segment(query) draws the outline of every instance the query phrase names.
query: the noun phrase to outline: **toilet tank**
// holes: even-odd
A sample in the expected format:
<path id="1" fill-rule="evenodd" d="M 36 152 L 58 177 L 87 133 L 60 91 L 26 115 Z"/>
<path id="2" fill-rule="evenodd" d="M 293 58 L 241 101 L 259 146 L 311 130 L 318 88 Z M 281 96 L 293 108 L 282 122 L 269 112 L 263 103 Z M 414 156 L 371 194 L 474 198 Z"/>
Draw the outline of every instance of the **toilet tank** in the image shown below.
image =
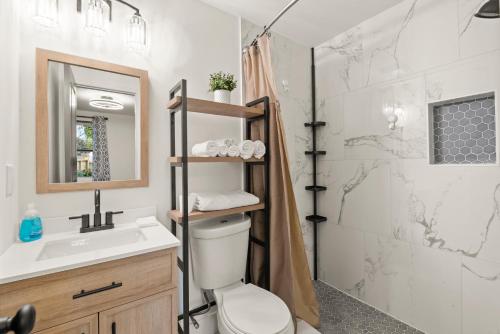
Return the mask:
<path id="1" fill-rule="evenodd" d="M 244 215 L 233 216 L 203 221 L 190 225 L 192 264 L 194 280 L 199 287 L 203 289 L 215 289 L 231 285 L 243 279 L 245 275 L 249 235 L 249 231 L 251 223 L 250 218 Z"/>

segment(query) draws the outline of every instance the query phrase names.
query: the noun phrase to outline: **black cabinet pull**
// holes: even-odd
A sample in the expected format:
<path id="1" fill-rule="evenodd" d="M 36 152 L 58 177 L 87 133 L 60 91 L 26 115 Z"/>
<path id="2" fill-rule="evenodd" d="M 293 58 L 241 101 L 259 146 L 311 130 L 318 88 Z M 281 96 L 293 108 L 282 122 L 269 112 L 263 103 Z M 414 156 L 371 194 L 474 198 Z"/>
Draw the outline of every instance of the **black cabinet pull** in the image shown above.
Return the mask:
<path id="1" fill-rule="evenodd" d="M 77 294 L 73 295 L 73 299 L 76 299 L 88 296 L 94 294 L 102 292 L 121 287 L 123 285 L 121 282 L 115 283 L 117 282 L 112 282 L 110 285 L 92 290 L 87 290 L 89 291 L 83 290 L 81 290 L 81 292 Z"/>
<path id="2" fill-rule="evenodd" d="M 111 332 L 112 334 L 116 334 L 116 322 L 112 322 L 111 328 Z"/>

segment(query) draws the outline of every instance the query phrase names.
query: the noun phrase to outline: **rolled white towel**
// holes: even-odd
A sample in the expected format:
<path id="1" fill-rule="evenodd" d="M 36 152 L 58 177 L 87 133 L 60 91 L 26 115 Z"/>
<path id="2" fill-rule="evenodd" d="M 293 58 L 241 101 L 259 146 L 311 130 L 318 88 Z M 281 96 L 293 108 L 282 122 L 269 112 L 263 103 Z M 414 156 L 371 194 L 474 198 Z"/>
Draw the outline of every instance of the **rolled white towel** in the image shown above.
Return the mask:
<path id="1" fill-rule="evenodd" d="M 250 159 L 254 154 L 255 148 L 255 143 L 250 140 L 245 140 L 239 144 L 240 156 L 242 158 L 246 160 L 246 159 Z"/>
<path id="2" fill-rule="evenodd" d="M 219 152 L 219 148 L 216 142 L 214 141 L 206 141 L 206 142 L 195 144 L 192 149 L 192 155 L 196 156 L 205 157 L 215 157 L 217 156 Z"/>
<path id="3" fill-rule="evenodd" d="M 239 146 L 235 145 L 231 145 L 228 149 L 228 156 L 231 157 L 236 157 L 240 156 L 240 151 Z"/>
<path id="4" fill-rule="evenodd" d="M 266 148 L 265 144 L 261 141 L 259 140 L 255 140 L 254 143 L 255 149 L 254 156 L 258 159 L 262 158 L 266 153 Z"/>
<path id="5" fill-rule="evenodd" d="M 219 147 L 226 146 L 228 147 L 235 144 L 233 139 L 227 138 L 223 138 L 225 139 L 219 139 L 215 140 L 215 141 Z"/>
<path id="6" fill-rule="evenodd" d="M 225 145 L 223 146 L 219 146 L 219 156 L 222 157 L 227 157 L 228 155 L 229 150 L 229 146 L 225 146 Z"/>

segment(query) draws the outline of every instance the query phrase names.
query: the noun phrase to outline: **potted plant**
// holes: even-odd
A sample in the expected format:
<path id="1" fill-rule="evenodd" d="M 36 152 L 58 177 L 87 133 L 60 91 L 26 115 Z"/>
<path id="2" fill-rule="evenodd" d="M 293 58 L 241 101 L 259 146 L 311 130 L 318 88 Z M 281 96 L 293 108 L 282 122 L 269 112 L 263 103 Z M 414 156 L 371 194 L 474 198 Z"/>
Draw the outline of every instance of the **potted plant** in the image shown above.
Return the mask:
<path id="1" fill-rule="evenodd" d="M 230 94 L 237 86 L 237 82 L 234 78 L 234 75 L 229 73 L 225 73 L 221 72 L 210 74 L 210 78 L 209 83 L 210 87 L 210 91 L 214 93 L 214 102 L 226 103 L 230 103 Z"/>

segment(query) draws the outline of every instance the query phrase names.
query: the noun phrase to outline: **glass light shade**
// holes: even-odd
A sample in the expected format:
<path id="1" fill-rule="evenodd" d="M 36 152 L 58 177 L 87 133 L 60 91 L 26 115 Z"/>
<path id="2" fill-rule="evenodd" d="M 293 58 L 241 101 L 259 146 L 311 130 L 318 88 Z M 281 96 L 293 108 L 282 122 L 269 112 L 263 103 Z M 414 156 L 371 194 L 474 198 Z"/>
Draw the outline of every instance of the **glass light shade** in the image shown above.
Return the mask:
<path id="1" fill-rule="evenodd" d="M 128 25 L 127 30 L 126 39 L 126 43 L 128 47 L 134 50 L 143 51 L 146 47 L 146 23 L 144 19 L 140 15 L 136 13 L 131 18 Z"/>
<path id="2" fill-rule="evenodd" d="M 35 15 L 33 19 L 39 24 L 48 27 L 54 27 L 58 25 L 58 0 L 37 0 L 36 2 Z"/>
<path id="3" fill-rule="evenodd" d="M 102 0 L 89 0 L 86 16 L 86 22 L 85 29 L 91 33 L 98 36 L 102 36 L 106 34 L 107 30 L 110 9 L 108 4 Z"/>

